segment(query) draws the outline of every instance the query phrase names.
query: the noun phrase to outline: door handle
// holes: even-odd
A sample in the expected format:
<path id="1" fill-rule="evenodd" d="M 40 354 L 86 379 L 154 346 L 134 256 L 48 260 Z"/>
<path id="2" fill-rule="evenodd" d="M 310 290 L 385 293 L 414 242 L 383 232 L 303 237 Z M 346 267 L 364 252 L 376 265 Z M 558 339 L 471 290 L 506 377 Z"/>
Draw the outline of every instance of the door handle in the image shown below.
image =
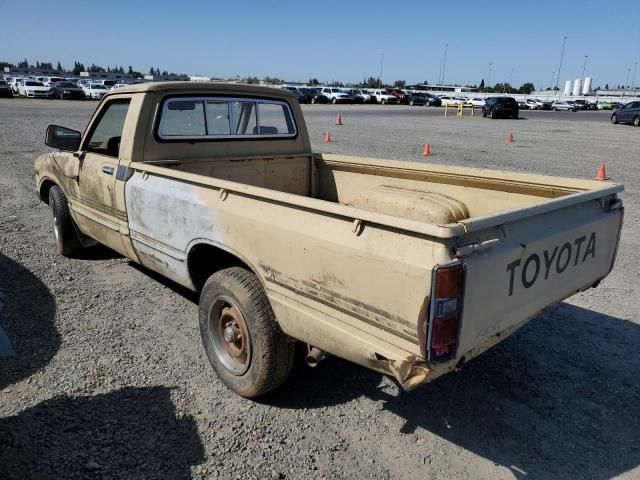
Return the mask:
<path id="1" fill-rule="evenodd" d="M 103 166 L 102 168 L 102 172 L 109 175 L 113 175 L 114 171 L 114 168 L 110 166 Z"/>

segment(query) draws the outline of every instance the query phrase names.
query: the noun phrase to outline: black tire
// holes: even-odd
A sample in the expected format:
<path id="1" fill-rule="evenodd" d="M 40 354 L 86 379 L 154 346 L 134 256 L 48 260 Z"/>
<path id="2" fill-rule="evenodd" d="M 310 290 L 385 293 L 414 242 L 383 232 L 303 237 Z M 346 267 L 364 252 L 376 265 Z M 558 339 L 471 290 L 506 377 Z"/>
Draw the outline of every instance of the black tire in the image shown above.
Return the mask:
<path id="1" fill-rule="evenodd" d="M 49 205 L 52 211 L 54 227 L 54 236 L 56 244 L 56 249 L 58 253 L 64 256 L 70 256 L 79 251 L 82 247 L 73 223 L 65 196 L 62 191 L 58 186 L 54 185 L 49 189 Z"/>
<path id="2" fill-rule="evenodd" d="M 496 119 L 497 117 L 495 111 L 496 110 L 491 110 L 490 114 L 490 118 L 492 119 Z"/>
<path id="3" fill-rule="evenodd" d="M 640 127 L 640 116 L 635 116 L 633 120 L 633 126 L 638 127 Z"/>
<path id="4" fill-rule="evenodd" d="M 294 353 L 294 343 L 289 341 L 278 325 L 264 290 L 254 273 L 239 267 L 233 267 L 215 272 L 206 282 L 201 292 L 199 306 L 199 327 L 205 351 L 216 374 L 228 388 L 243 397 L 250 398 L 262 395 L 276 388 L 285 382 L 292 368 Z M 229 336 L 233 341 L 226 337 L 228 329 L 231 332 Z M 237 354 L 244 351 L 243 355 Z"/>
<path id="5" fill-rule="evenodd" d="M 558 111 L 558 110 L 555 106 L 554 108 L 553 106 L 552 111 Z"/>
<path id="6" fill-rule="evenodd" d="M 409 103 L 410 106 L 414 106 L 414 101 L 412 100 L 410 100 Z"/>
<path id="7" fill-rule="evenodd" d="M 611 118 L 611 122 L 612 124 L 616 124 L 618 123 L 616 114 L 612 114 Z"/>
<path id="8" fill-rule="evenodd" d="M 334 97 L 332 100 L 333 105 L 334 104 L 337 104 L 337 99 Z"/>
<path id="9" fill-rule="evenodd" d="M 316 103 L 316 99 L 317 98 L 313 97 L 311 99 L 311 104 L 315 104 Z"/>
<path id="10" fill-rule="evenodd" d="M 64 93 L 62 92 L 59 93 L 59 98 L 60 100 L 64 100 Z"/>
<path id="11" fill-rule="evenodd" d="M 515 113 L 512 118 L 514 119 L 518 119 L 519 117 L 519 113 Z"/>

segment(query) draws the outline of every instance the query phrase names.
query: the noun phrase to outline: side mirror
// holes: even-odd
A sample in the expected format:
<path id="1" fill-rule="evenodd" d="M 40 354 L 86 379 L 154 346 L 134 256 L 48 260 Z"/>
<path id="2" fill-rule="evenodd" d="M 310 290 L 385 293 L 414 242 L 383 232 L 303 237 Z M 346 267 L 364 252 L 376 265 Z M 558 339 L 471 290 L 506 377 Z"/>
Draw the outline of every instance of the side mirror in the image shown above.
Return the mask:
<path id="1" fill-rule="evenodd" d="M 45 136 L 45 144 L 51 147 L 67 151 L 75 151 L 79 149 L 81 140 L 81 133 L 78 131 L 55 125 L 48 125 Z"/>

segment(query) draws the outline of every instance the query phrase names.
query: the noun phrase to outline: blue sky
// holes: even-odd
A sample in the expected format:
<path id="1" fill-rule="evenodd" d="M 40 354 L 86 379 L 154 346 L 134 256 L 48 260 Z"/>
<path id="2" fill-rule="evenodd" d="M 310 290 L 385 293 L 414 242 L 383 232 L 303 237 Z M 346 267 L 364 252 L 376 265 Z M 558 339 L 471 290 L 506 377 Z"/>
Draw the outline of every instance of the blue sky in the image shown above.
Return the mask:
<path id="1" fill-rule="evenodd" d="M 632 75 L 635 62 L 640 62 L 640 0 L 596 1 L 457 1 L 403 2 L 404 6 L 391 2 L 280 1 L 274 2 L 248 0 L 240 2 L 138 0 L 134 2 L 106 1 L 21 2 L 0 0 L 3 22 L 0 61 L 16 62 L 26 57 L 30 61 L 61 61 L 66 68 L 78 60 L 85 64 L 132 66 L 145 73 L 153 66 L 176 72 L 224 77 L 275 76 L 293 81 L 315 77 L 322 81 L 358 81 L 367 76 L 378 77 L 380 54 L 384 53 L 382 79 L 386 82 L 402 79 L 410 82 L 437 81 L 446 42 L 448 46 L 445 83 L 478 83 L 487 77 L 491 61 L 491 83 L 509 80 L 512 68 L 514 86 L 530 80 L 543 89 L 551 84 L 552 72 L 558 69 L 563 36 L 568 36 L 560 80 L 561 89 L 565 79 L 580 78 L 585 55 L 589 55 L 586 73 L 594 78 L 594 86 L 624 84 L 629 67 Z M 635 83 L 640 84 L 639 68 Z"/>

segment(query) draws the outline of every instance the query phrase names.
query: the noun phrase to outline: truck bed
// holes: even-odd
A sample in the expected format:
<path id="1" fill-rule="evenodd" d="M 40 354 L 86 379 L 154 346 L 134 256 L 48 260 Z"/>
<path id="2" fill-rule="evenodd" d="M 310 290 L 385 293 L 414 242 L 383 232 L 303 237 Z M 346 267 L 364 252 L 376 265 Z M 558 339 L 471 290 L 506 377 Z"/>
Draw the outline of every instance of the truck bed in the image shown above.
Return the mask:
<path id="1" fill-rule="evenodd" d="M 321 200 L 362 210 L 438 226 L 464 225 L 465 231 L 496 222 L 487 220 L 499 214 L 521 210 L 535 205 L 539 208 L 546 204 L 559 205 L 554 200 L 589 191 L 597 197 L 605 190 L 614 193 L 621 190 L 603 182 L 461 167 L 456 167 L 327 154 L 316 154 L 312 156 L 304 155 L 178 160 L 163 160 L 148 163 L 174 170 Z"/>

